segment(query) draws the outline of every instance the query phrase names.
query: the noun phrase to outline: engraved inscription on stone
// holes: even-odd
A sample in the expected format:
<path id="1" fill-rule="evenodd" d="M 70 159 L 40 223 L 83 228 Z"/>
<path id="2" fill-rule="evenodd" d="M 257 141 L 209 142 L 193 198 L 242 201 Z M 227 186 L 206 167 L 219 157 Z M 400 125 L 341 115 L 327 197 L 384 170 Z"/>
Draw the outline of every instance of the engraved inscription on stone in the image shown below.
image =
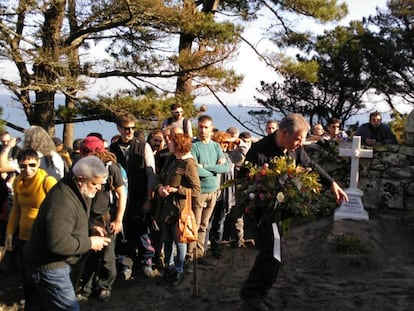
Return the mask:
<path id="1" fill-rule="evenodd" d="M 350 197 L 348 202 L 344 202 L 343 205 L 343 206 L 347 211 L 352 212 L 360 212 L 362 206 L 361 205 L 358 199 L 359 198 Z"/>

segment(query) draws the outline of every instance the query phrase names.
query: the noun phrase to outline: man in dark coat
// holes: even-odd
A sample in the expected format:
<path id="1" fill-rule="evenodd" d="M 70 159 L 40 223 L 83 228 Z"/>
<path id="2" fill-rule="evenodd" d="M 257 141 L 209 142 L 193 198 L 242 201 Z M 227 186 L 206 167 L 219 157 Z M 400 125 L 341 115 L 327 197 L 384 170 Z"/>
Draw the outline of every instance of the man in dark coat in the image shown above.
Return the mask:
<path id="1" fill-rule="evenodd" d="M 301 144 L 305 141 L 310 127 L 301 114 L 291 114 L 280 121 L 278 130 L 252 145 L 246 156 L 246 161 L 259 165 L 263 165 L 276 156 L 289 156 L 295 159 L 297 164 L 308 167 L 312 167 L 317 170 L 323 183 L 330 186 L 338 202 L 348 199 L 346 194 L 338 184 L 319 166 L 311 160 Z M 241 286 L 240 296 L 250 310 L 265 311 L 275 307 L 273 301 L 267 296 L 269 291 L 276 280 L 280 265 L 280 261 L 274 257 L 274 249 L 275 239 L 278 233 L 274 232 L 275 224 L 270 220 L 263 218 L 263 216 L 270 211 L 264 210 L 261 215 L 256 215 L 257 224 L 255 235 L 255 244 L 259 252 L 258 253 L 253 266 L 247 278 Z"/>
<path id="2" fill-rule="evenodd" d="M 109 243 L 110 239 L 104 236 L 107 234 L 103 228 L 99 227 L 90 228 L 88 223 L 91 201 L 107 176 L 107 169 L 99 158 L 91 156 L 79 160 L 73 167 L 72 172 L 56 184 L 47 195 L 40 208 L 39 213 L 33 225 L 31 239 L 25 244 L 23 260 L 25 271 L 35 287 L 37 293 L 25 298 L 27 309 L 50 310 L 79 310 L 79 306 L 70 276 L 71 266 L 77 263 L 82 255 L 90 250 L 99 251 Z M 91 229 L 92 235 L 88 234 Z"/>

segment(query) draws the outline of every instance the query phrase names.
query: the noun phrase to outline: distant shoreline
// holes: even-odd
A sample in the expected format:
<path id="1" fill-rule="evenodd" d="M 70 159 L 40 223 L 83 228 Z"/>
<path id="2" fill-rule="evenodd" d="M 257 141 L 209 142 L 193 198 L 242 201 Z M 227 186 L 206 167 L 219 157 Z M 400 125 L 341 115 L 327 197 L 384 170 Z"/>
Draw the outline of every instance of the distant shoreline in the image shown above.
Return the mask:
<path id="1" fill-rule="evenodd" d="M 110 140 L 112 136 L 118 134 L 116 126 L 114 122 L 100 121 L 89 121 L 87 122 L 75 123 L 75 138 L 82 138 L 91 132 L 100 132 L 106 140 Z M 233 126 L 237 127 L 241 131 L 248 131 L 229 115 L 221 105 L 217 104 L 208 104 L 206 113 L 213 118 L 214 126 L 220 130 L 225 131 L 228 127 Z M 21 127 L 27 128 L 29 125 L 21 108 L 15 107 L 10 107 L 9 103 L 12 101 L 10 95 L 0 95 L 0 101 L 3 112 L 2 118 Z M 252 105 L 243 105 L 239 104 L 228 106 L 228 108 L 235 117 L 239 118 L 242 123 L 246 123 L 252 118 L 248 114 L 248 110 L 263 109 L 263 107 Z M 352 117 L 351 117 L 345 125 L 346 130 L 348 125 L 358 122 L 361 124 L 367 122 L 369 113 L 361 113 Z M 56 125 L 56 136 L 61 137 L 63 136 L 63 125 Z M 7 130 L 14 136 L 20 137 L 24 134 L 7 127 Z M 390 113 L 383 113 L 383 118 L 385 122 L 389 122 L 390 118 Z M 193 118 L 192 122 L 195 128 L 197 122 Z M 278 120 L 276 114 L 272 117 Z M 201 106 L 200 104 L 196 104 L 196 106 Z M 259 136 L 258 135 L 251 133 L 255 136 Z"/>

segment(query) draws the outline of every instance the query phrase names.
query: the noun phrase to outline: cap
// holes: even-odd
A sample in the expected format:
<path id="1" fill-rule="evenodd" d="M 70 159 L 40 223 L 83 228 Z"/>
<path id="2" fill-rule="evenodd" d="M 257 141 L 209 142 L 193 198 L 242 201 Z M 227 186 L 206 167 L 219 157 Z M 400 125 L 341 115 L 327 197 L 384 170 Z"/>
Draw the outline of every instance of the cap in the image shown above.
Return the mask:
<path id="1" fill-rule="evenodd" d="M 105 151 L 104 144 L 102 140 L 94 136 L 87 136 L 82 142 L 80 151 L 82 155 L 95 153 L 97 152 L 101 152 Z"/>

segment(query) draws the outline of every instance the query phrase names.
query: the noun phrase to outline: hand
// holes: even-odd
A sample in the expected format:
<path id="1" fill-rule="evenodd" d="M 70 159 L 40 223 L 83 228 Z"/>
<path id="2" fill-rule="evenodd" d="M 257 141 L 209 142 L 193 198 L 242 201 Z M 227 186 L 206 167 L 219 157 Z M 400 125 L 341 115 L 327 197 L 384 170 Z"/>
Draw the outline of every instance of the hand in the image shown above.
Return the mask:
<path id="1" fill-rule="evenodd" d="M 168 196 L 169 195 L 168 188 L 167 186 L 161 186 L 158 188 L 158 192 L 161 197 L 163 197 L 163 198 Z"/>
<path id="2" fill-rule="evenodd" d="M 367 145 L 376 145 L 377 143 L 375 139 L 373 139 L 367 138 L 365 142 Z"/>
<path id="3" fill-rule="evenodd" d="M 8 143 L 7 146 L 11 148 L 15 147 L 17 143 L 17 139 L 14 137 L 12 137 Z"/>
<path id="4" fill-rule="evenodd" d="M 13 248 L 13 235 L 11 234 L 7 234 L 5 240 L 5 244 L 6 250 L 11 251 Z"/>
<path id="5" fill-rule="evenodd" d="M 167 186 L 162 186 L 158 188 L 158 192 L 161 197 L 167 197 L 169 194 L 174 193 L 178 191 L 178 188 L 169 186 L 170 185 L 165 185 Z"/>
<path id="6" fill-rule="evenodd" d="M 221 158 L 217 160 L 217 164 L 225 164 L 226 162 L 225 158 Z"/>
<path id="7" fill-rule="evenodd" d="M 168 185 L 167 188 L 168 186 L 167 190 L 169 194 L 174 193 L 178 191 L 178 188 L 174 187 L 172 187 Z"/>
<path id="8" fill-rule="evenodd" d="M 98 236 L 103 237 L 107 236 L 108 233 L 105 228 L 104 228 L 100 226 L 93 226 L 91 232 L 92 235 L 94 236 Z"/>
<path id="9" fill-rule="evenodd" d="M 331 188 L 332 192 L 334 193 L 336 198 L 336 202 L 339 204 L 343 202 L 344 201 L 348 202 L 348 197 L 344 190 L 335 182 L 333 182 Z"/>
<path id="10" fill-rule="evenodd" d="M 101 250 L 111 242 L 111 239 L 106 237 L 96 236 L 90 236 L 91 245 L 91 249 L 95 251 L 99 251 Z"/>
<path id="11" fill-rule="evenodd" d="M 118 220 L 115 220 L 110 223 L 110 229 L 111 233 L 115 235 L 122 231 L 122 221 Z"/>

